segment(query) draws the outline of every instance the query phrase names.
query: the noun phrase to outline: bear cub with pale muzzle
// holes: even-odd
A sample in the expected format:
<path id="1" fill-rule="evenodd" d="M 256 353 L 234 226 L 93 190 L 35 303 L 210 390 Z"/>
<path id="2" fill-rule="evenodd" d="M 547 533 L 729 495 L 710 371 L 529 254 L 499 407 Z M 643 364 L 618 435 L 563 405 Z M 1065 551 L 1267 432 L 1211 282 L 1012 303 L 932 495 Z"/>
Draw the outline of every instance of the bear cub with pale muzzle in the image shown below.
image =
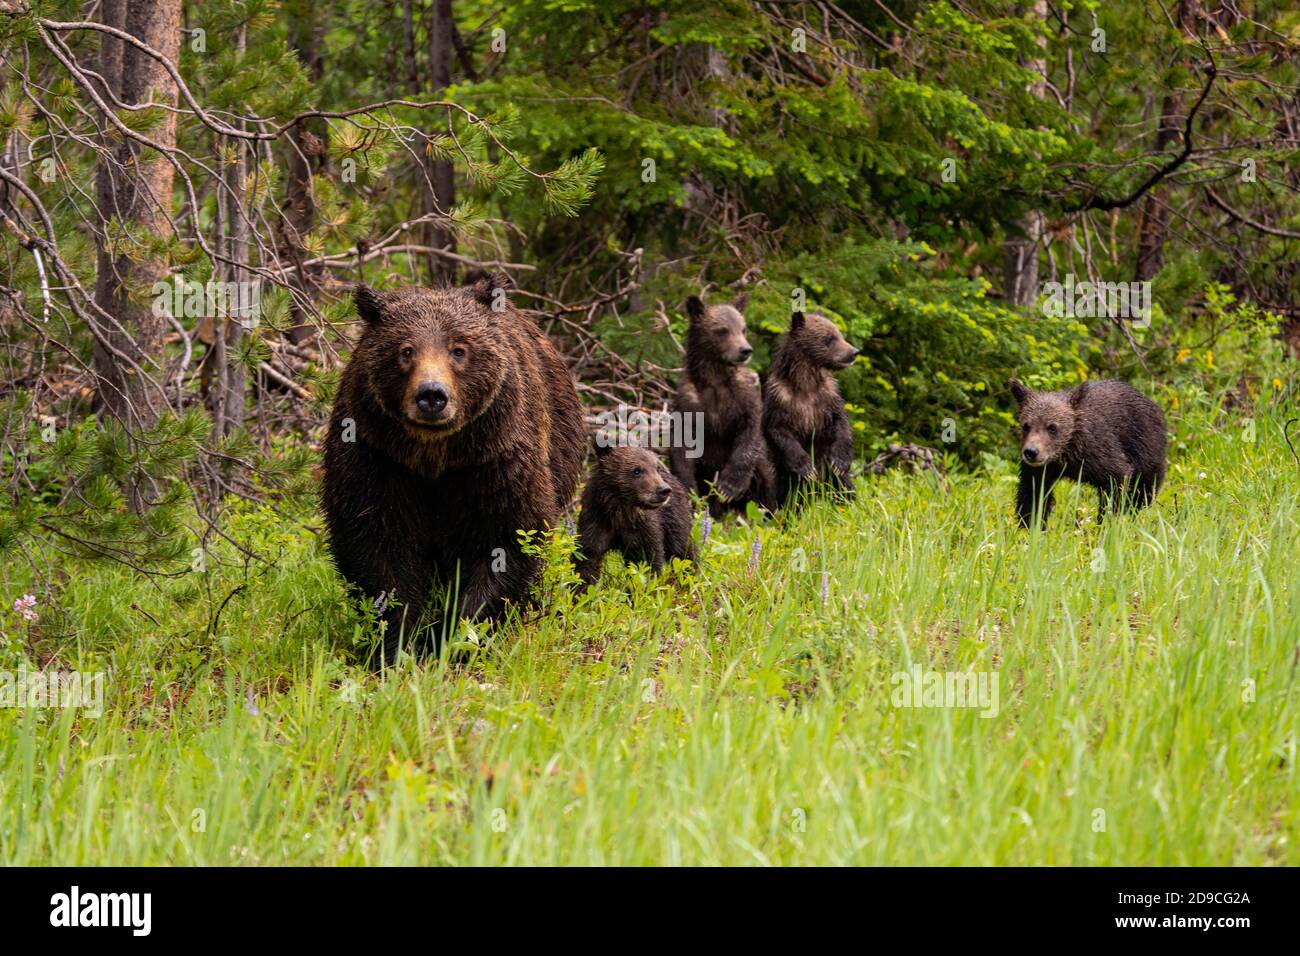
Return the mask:
<path id="1" fill-rule="evenodd" d="M 689 493 L 652 450 L 634 445 L 617 445 L 598 436 L 594 446 L 595 460 L 582 500 L 579 522 L 579 547 L 583 556 L 576 568 L 586 587 L 597 582 L 605 555 L 611 551 L 620 551 L 626 560 L 647 562 L 657 574 L 671 558 L 694 560 L 695 552 L 691 538 L 692 508 Z"/>
<path id="2" fill-rule="evenodd" d="M 1165 478 L 1167 433 L 1164 415 L 1156 404 L 1123 381 L 1086 381 L 1067 391 L 1036 391 L 1013 379 L 1010 388 L 1017 403 L 1021 457 L 1017 515 L 1022 525 L 1029 528 L 1036 514 L 1044 527 L 1053 505 L 1053 486 L 1062 478 L 1069 478 L 1097 488 L 1102 516 L 1109 510 L 1141 508 L 1151 502 Z"/>

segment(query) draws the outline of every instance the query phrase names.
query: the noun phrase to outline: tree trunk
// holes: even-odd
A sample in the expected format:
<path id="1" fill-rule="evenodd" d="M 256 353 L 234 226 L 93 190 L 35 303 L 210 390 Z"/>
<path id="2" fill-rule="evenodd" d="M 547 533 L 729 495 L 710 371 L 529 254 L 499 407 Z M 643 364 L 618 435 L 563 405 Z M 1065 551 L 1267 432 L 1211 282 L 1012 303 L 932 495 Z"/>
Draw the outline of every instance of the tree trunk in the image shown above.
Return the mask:
<path id="1" fill-rule="evenodd" d="M 1004 297 L 1011 304 L 1028 307 L 1036 300 L 1038 288 L 1039 250 L 1043 234 L 1041 216 L 1038 212 L 1031 212 L 1018 224 L 1022 234 L 1008 239 L 1004 244 Z"/>
<path id="2" fill-rule="evenodd" d="M 1037 299 L 1038 289 L 1039 254 L 1043 233 L 1042 214 L 1033 210 L 1019 222 L 1017 231 L 1004 243 L 1004 297 L 1011 305 L 1030 306 Z M 1046 59 L 1045 54 L 1029 62 L 1028 66 L 1038 77 L 1030 86 L 1030 90 L 1039 100 L 1045 96 Z M 1047 0 L 1036 0 L 1032 9 L 1034 17 L 1041 23 L 1047 20 Z M 1047 37 L 1039 36 L 1039 47 L 1045 51 Z"/>
<path id="3" fill-rule="evenodd" d="M 153 426 L 165 406 L 163 394 L 144 380 L 143 373 L 161 366 L 164 319 L 154 316 L 149 292 L 154 283 L 168 279 L 168 262 L 154 258 L 133 259 L 122 250 L 111 248 L 106 229 L 96 234 L 98 252 L 95 302 L 117 322 L 93 319 L 105 343 L 95 342 L 94 363 L 99 380 L 97 402 L 103 410 L 133 431 Z M 117 143 L 97 160 L 96 191 L 99 210 L 106 219 L 118 219 L 131 231 L 142 229 L 160 237 L 169 234 L 173 167 L 164 157 L 138 143 L 110 132 L 104 139 Z M 120 101 L 131 104 L 150 100 L 175 106 L 178 92 L 164 66 L 139 49 L 105 34 L 101 38 L 100 68 L 105 88 Z M 101 21 L 133 35 L 175 64 L 181 41 L 181 0 L 104 0 Z M 147 135 L 165 149 L 175 145 L 175 114 L 168 112 Z"/>
<path id="4" fill-rule="evenodd" d="M 282 257 L 292 260 L 296 267 L 291 280 L 296 291 L 294 299 L 313 300 L 320 286 L 323 268 L 301 265 L 306 258 L 305 236 L 314 228 L 316 208 L 312 191 L 312 176 L 325 154 L 327 131 L 321 121 L 309 120 L 296 124 L 288 133 L 289 143 L 286 150 L 286 193 L 283 218 L 280 225 L 279 250 Z M 313 5 L 306 3 L 292 5 L 289 10 L 289 41 L 314 84 L 322 78 L 323 70 L 319 33 Z M 311 339 L 317 331 L 298 301 L 291 300 L 290 315 L 293 324 L 286 335 L 293 343 L 301 343 Z"/>
<path id="5" fill-rule="evenodd" d="M 1166 186 L 1160 183 L 1144 197 L 1139 218 L 1137 259 L 1135 277 L 1137 281 L 1151 280 L 1164 265 L 1164 248 L 1168 235 L 1168 223 L 1169 215 Z M 1155 150 L 1161 153 L 1179 140 L 1182 134 L 1184 105 L 1182 96 L 1176 89 L 1165 96 L 1162 105 L 1159 126 L 1156 133 Z M 1193 29 L 1196 12 L 1196 0 L 1179 0 L 1176 15 L 1180 31 L 1189 32 Z"/>
<path id="6" fill-rule="evenodd" d="M 403 0 L 402 19 L 403 25 L 404 55 L 408 86 L 412 91 L 419 90 L 418 63 L 416 49 L 414 13 L 412 0 Z"/>
<path id="7" fill-rule="evenodd" d="M 246 323 L 252 317 L 247 311 L 249 303 L 244 291 L 252 275 L 243 269 L 250 261 L 250 211 L 244 208 L 247 177 L 250 168 L 249 147 L 245 141 L 237 140 L 229 144 L 236 150 L 236 158 L 222 170 L 222 185 L 218 191 L 218 233 L 216 247 L 228 262 L 218 263 L 217 275 L 225 282 L 234 283 L 239 290 L 236 301 L 238 310 L 227 316 L 214 315 L 214 358 L 218 384 L 212 396 L 212 411 L 214 419 L 214 437 L 218 440 L 243 426 L 246 400 L 245 370 L 239 354 Z M 246 28 L 241 28 L 236 39 L 236 51 L 242 57 L 246 47 Z M 222 303 L 228 303 L 230 299 L 223 296 Z M 243 127 L 243 123 L 236 121 L 234 126 Z"/>
<path id="8" fill-rule="evenodd" d="M 454 23 L 451 0 L 435 0 L 430 35 L 431 78 L 432 92 L 435 97 L 440 96 L 451 83 Z M 426 192 L 424 212 L 445 216 L 455 203 L 454 162 L 425 156 L 426 173 L 432 187 L 431 192 Z M 456 245 L 454 233 L 446 224 L 435 219 L 427 224 L 425 232 L 427 246 L 455 251 Z M 455 262 L 430 253 L 427 264 L 430 282 L 435 285 L 450 283 L 455 271 Z"/>

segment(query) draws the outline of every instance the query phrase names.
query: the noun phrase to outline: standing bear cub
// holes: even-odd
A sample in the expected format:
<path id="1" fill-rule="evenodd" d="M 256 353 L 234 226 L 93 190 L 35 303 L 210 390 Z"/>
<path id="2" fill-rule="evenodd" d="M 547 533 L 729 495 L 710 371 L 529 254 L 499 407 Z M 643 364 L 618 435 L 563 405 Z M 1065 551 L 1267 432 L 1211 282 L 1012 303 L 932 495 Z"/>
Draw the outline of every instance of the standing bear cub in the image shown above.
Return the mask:
<path id="1" fill-rule="evenodd" d="M 692 295 L 685 304 L 689 321 L 685 354 L 685 375 L 672 409 L 675 414 L 698 415 L 704 424 L 699 458 L 689 457 L 687 448 L 674 446 L 669 450 L 672 471 L 685 487 L 708 498 L 710 514 L 715 518 L 752 500 L 770 510 L 775 507 L 773 469 L 762 431 L 762 399 L 758 375 L 746 366 L 754 352 L 747 338 L 743 310 L 749 297 L 743 294 L 731 303 L 706 306 L 700 298 Z"/>
<path id="2" fill-rule="evenodd" d="M 583 494 L 579 525 L 579 546 L 583 556 L 577 568 L 585 586 L 596 583 L 605 554 L 612 550 L 621 552 L 627 561 L 647 561 L 657 574 L 672 557 L 693 561 L 695 554 L 691 536 L 692 514 L 690 499 L 685 487 L 667 471 L 658 456 L 647 448 L 629 445 L 614 446 L 598 437 L 595 444 L 595 463 Z"/>
<path id="3" fill-rule="evenodd" d="M 805 315 L 795 311 L 786 338 L 774 356 L 764 388 L 763 426 L 776 466 L 778 500 L 784 505 L 799 487 L 809 487 L 820 478 L 850 496 L 854 493 L 850 471 L 853 448 L 852 429 L 832 371 L 848 368 L 859 354 L 831 320 L 820 314 Z"/>
<path id="4" fill-rule="evenodd" d="M 1086 381 L 1069 391 L 1034 391 L 1013 379 L 1011 389 L 1018 406 L 1021 448 L 1021 469 L 1016 511 L 1022 526 L 1029 527 L 1041 499 L 1041 525 L 1045 525 L 1053 504 L 1052 487 L 1062 478 L 1071 478 L 1097 488 L 1102 515 L 1110 508 L 1141 507 L 1151 502 L 1162 483 L 1166 472 L 1166 423 L 1159 406 L 1126 383 L 1118 381 Z"/>
<path id="5" fill-rule="evenodd" d="M 575 387 L 565 364 L 544 334 L 528 319 L 505 304 L 502 277 L 486 277 L 464 288 L 402 290 L 382 293 L 361 285 L 354 296 L 364 328 L 341 379 L 324 446 L 323 502 L 334 561 L 344 578 L 375 603 L 387 625 L 381 660 L 390 664 L 403 645 L 422 651 L 437 645 L 437 628 L 423 616 L 432 587 L 447 588 L 460 616 L 496 619 L 510 606 L 527 602 L 539 562 L 521 551 L 518 532 L 554 526 L 575 492 L 583 458 L 583 418 Z"/>

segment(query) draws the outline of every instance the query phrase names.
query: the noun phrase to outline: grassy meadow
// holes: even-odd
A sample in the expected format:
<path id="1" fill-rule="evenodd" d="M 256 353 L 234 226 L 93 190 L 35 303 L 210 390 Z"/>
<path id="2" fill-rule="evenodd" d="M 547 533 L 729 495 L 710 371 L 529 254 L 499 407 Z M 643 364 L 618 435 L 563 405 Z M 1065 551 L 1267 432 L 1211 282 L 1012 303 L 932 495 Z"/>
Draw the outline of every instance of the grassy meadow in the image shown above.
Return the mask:
<path id="1" fill-rule="evenodd" d="M 929 474 L 861 479 L 852 505 L 819 502 L 779 521 L 728 521 L 711 526 L 700 563 L 657 579 L 612 557 L 599 587 L 578 598 L 566 560 L 571 538 L 550 541 L 540 610 L 499 628 L 462 629 L 440 659 L 374 676 L 359 660 L 370 634 L 331 567 L 314 514 L 295 521 L 255 505 L 235 506 L 202 569 L 150 577 L 118 564 L 73 559 L 48 544 L 27 557 L 59 580 L 58 600 L 39 603 L 30 622 L 10 607 L 36 577 L 29 563 L 10 559 L 3 570 L 3 666 L 105 672 L 103 711 L 0 707 L 0 864 L 1059 864 L 1294 864 L 1300 861 L 1297 742 L 1300 725 L 1300 469 L 1281 433 L 1293 410 L 1261 400 L 1252 426 L 1206 399 L 1171 413 L 1171 477 L 1152 509 L 1097 525 L 1094 493 L 1064 482 L 1047 531 L 1023 533 L 1013 521 L 1014 472 L 1010 462 L 941 482 Z M 895 705 L 901 672 L 995 676 L 997 707 Z"/>

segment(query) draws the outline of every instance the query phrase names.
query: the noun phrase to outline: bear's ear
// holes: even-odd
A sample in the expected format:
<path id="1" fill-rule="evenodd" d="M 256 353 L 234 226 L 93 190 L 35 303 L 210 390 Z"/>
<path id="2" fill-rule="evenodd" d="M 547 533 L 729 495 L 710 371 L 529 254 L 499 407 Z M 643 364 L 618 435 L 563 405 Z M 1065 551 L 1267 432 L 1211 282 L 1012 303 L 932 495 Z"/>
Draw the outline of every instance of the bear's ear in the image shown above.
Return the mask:
<path id="1" fill-rule="evenodd" d="M 1069 397 L 1070 406 L 1077 408 L 1085 398 L 1089 390 L 1090 383 L 1085 380 L 1073 389 Z"/>
<path id="2" fill-rule="evenodd" d="M 751 293 L 748 291 L 742 291 L 732 300 L 732 306 L 739 312 L 743 313 L 749 302 Z"/>
<path id="3" fill-rule="evenodd" d="M 593 438 L 593 447 L 595 454 L 598 459 L 606 457 L 610 452 L 614 446 L 615 442 L 614 438 L 605 430 L 597 431 Z"/>
<path id="4" fill-rule="evenodd" d="M 498 272 L 482 275 L 466 288 L 473 298 L 482 305 L 491 306 L 498 301 L 504 301 L 504 292 L 510 288 L 510 281 L 504 273 Z M 497 290 L 501 290 L 502 295 L 499 299 Z"/>
<path id="5" fill-rule="evenodd" d="M 796 311 L 792 313 L 790 327 L 790 331 L 795 332 L 799 330 L 803 327 L 805 319 L 804 313 L 800 311 Z"/>
<path id="6" fill-rule="evenodd" d="M 1017 379 L 1012 379 L 1010 383 L 1010 389 L 1015 400 L 1018 406 L 1023 406 L 1031 391 Z"/>
<path id="7" fill-rule="evenodd" d="M 382 294 L 365 284 L 360 284 L 354 288 L 353 296 L 358 314 L 368 325 L 375 326 L 382 324 L 384 317 L 384 300 Z"/>
<path id="8" fill-rule="evenodd" d="M 692 321 L 697 321 L 703 318 L 705 314 L 705 305 L 700 297 L 692 295 L 685 301 L 685 308 L 688 316 Z"/>

